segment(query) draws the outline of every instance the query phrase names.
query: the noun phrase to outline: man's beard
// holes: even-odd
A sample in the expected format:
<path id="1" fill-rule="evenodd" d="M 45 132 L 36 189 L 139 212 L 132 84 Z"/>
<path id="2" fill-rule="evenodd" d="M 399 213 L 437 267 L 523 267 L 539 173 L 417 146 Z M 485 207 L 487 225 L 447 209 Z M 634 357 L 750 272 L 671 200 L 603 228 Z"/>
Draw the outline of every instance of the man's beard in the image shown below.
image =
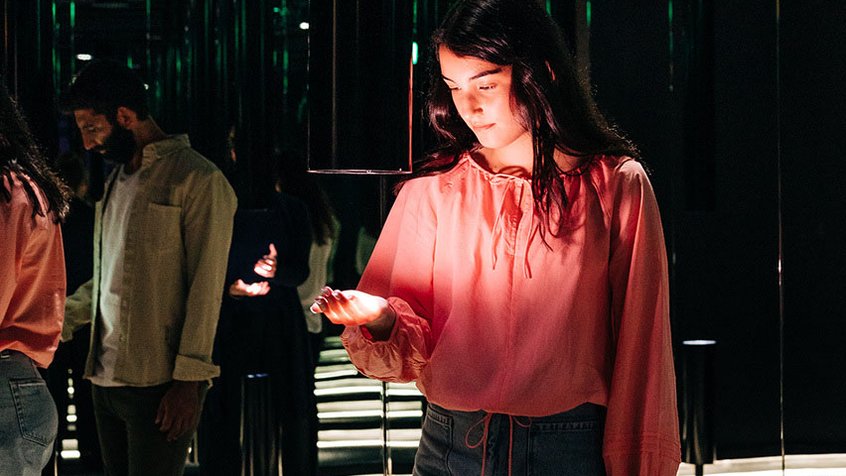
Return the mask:
<path id="1" fill-rule="evenodd" d="M 122 127 L 120 125 L 114 124 L 110 135 L 98 149 L 104 159 L 115 164 L 126 164 L 133 158 L 136 148 L 136 143 L 133 135 L 129 130 Z"/>

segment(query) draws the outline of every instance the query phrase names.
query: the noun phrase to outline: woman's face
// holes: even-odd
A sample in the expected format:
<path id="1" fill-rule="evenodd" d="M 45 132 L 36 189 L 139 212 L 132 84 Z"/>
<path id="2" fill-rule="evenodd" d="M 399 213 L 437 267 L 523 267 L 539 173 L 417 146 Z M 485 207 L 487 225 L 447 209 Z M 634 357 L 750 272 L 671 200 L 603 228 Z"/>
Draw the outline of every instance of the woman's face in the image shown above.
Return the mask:
<path id="1" fill-rule="evenodd" d="M 498 65 L 470 56 L 458 56 L 443 45 L 439 49 L 439 62 L 443 79 L 450 90 L 454 104 L 460 116 L 473 132 L 482 146 L 491 149 L 499 149 L 512 144 L 529 133 L 519 121 L 512 106 L 511 84 L 512 78 L 512 67 Z"/>

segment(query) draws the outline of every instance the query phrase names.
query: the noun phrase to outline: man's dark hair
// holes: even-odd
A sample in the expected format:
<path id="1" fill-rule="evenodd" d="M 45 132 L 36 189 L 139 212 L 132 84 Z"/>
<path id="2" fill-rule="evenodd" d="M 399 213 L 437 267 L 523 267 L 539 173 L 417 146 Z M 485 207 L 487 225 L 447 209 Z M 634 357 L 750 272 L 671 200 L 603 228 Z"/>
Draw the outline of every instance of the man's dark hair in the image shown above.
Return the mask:
<path id="1" fill-rule="evenodd" d="M 122 106 L 134 111 L 140 120 L 146 119 L 149 114 L 149 109 L 147 105 L 146 90 L 144 83 L 133 70 L 120 63 L 110 60 L 101 59 L 92 61 L 77 73 L 59 99 L 59 108 L 66 113 L 71 113 L 76 110 L 85 109 L 93 109 L 95 113 L 105 115 L 113 121 L 118 108 Z"/>
<path id="2" fill-rule="evenodd" d="M 12 198 L 13 177 L 17 177 L 33 207 L 33 217 L 37 214 L 43 216 L 50 214 L 54 222 L 60 221 L 67 213 L 70 190 L 48 166 L 17 106 L 0 78 L 0 201 L 10 202 Z M 38 199 L 38 190 L 42 192 L 45 200 L 46 210 Z"/>

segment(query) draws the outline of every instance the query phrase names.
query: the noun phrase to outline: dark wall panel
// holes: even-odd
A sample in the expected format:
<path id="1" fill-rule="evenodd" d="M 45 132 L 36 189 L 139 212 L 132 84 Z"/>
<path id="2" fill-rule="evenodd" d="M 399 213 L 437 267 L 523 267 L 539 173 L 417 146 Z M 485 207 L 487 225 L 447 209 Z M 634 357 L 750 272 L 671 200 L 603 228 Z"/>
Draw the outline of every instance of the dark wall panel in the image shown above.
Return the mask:
<path id="1" fill-rule="evenodd" d="M 590 32 L 591 72 L 600 106 L 641 146 L 662 211 L 671 261 L 672 319 L 678 362 L 683 339 L 716 339 L 717 406 L 716 410 L 717 454 L 718 458 L 779 454 L 779 356 L 777 262 L 778 215 L 777 208 L 775 25 L 771 2 L 757 1 L 747 2 L 669 2 L 647 7 L 620 1 L 593 2 Z"/>
<path id="2" fill-rule="evenodd" d="M 782 2 L 781 30 L 782 128 L 784 243 L 785 367 L 785 440 L 788 453 L 846 452 L 846 386 L 841 382 L 846 370 L 846 351 L 843 346 L 846 335 L 846 254 L 844 247 L 846 232 L 846 162 L 843 158 L 846 142 L 846 95 L 843 84 L 846 71 L 846 3 L 816 0 L 808 2 Z"/>

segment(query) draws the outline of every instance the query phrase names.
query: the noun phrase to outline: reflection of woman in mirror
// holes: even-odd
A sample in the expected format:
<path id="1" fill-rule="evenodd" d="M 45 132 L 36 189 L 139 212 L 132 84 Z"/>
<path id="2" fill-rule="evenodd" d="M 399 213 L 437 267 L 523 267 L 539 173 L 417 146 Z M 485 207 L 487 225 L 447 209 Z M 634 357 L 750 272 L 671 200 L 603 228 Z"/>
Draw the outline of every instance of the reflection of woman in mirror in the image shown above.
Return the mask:
<path id="1" fill-rule="evenodd" d="M 309 276 L 297 289 L 309 334 L 312 353 L 312 364 L 316 367 L 324 337 L 322 317 L 318 314 L 310 313 L 309 308 L 324 286 L 333 280 L 333 261 L 339 234 L 339 222 L 325 192 L 316 176 L 307 172 L 308 167 L 306 155 L 298 150 L 291 149 L 279 153 L 274 161 L 277 169 L 275 187 L 277 193 L 290 195 L 302 201 L 307 207 L 310 221 L 312 241 L 309 256 Z"/>
<path id="2" fill-rule="evenodd" d="M 235 217 L 213 357 L 222 370 L 207 394 L 201 423 L 199 457 L 203 475 L 222 475 L 241 474 L 242 463 L 240 441 L 242 398 L 242 379 L 246 374 L 269 374 L 274 410 L 279 421 L 283 474 L 312 475 L 316 470 L 316 413 L 310 343 L 297 287 L 309 276 L 309 254 L 311 246 L 311 225 L 306 204 L 293 196 L 275 191 L 272 176 L 266 175 L 236 186 L 240 204 Z M 233 163 L 247 158 L 235 154 L 234 150 L 229 154 Z"/>
<path id="3" fill-rule="evenodd" d="M 325 290 L 313 307 L 334 322 L 347 325 L 342 339 L 354 364 L 369 376 L 388 381 L 415 381 L 429 402 L 415 463 L 415 474 L 497 474 L 651 476 L 676 475 L 680 456 L 669 318 L 666 257 L 659 212 L 654 195 L 634 146 L 604 120 L 598 111 L 556 25 L 536 0 L 463 0 L 452 9 L 434 36 L 435 61 L 428 105 L 429 120 L 443 145 L 400 190 L 357 291 Z"/>

